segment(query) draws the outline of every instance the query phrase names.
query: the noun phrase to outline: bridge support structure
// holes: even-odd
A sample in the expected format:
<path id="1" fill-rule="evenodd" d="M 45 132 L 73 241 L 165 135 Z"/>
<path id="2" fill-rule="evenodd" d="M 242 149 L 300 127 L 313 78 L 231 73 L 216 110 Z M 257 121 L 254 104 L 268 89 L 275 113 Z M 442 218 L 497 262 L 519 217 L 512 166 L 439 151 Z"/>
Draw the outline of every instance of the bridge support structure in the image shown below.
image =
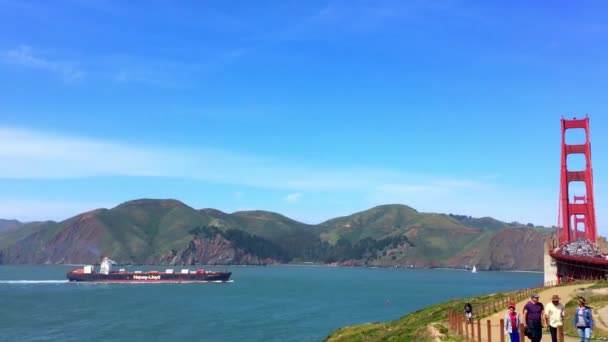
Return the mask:
<path id="1" fill-rule="evenodd" d="M 545 258 L 545 278 L 551 278 L 554 273 L 558 283 L 568 282 L 576 280 L 608 279 L 608 255 L 597 248 L 597 229 L 595 211 L 593 185 L 593 171 L 591 161 L 591 153 L 589 123 L 589 119 L 587 115 L 584 119 L 561 119 L 561 130 L 562 136 L 559 211 L 556 239 L 547 244 L 550 259 Z M 585 142 L 576 144 L 568 144 L 566 140 L 566 132 L 572 129 L 584 129 Z M 583 170 L 573 170 L 568 167 L 568 156 L 581 153 L 584 157 L 585 165 Z M 585 194 L 574 194 L 570 187 L 571 182 L 583 182 Z"/>
<path id="2" fill-rule="evenodd" d="M 589 119 L 587 115 L 584 119 L 561 119 L 562 138 L 561 149 L 560 197 L 559 218 L 558 228 L 559 228 L 558 238 L 562 244 L 579 240 L 580 238 L 596 244 L 597 235 L 597 231 L 593 190 L 593 173 L 591 159 L 591 152 L 589 126 Z M 585 129 L 585 142 L 581 144 L 567 144 L 566 139 L 566 131 L 570 129 Z M 583 154 L 585 158 L 585 170 L 570 170 L 568 167 L 568 156 L 574 154 Z M 575 195 L 570 192 L 570 182 L 584 182 L 585 191 L 585 195 Z M 582 230 L 578 227 L 583 226 Z"/>

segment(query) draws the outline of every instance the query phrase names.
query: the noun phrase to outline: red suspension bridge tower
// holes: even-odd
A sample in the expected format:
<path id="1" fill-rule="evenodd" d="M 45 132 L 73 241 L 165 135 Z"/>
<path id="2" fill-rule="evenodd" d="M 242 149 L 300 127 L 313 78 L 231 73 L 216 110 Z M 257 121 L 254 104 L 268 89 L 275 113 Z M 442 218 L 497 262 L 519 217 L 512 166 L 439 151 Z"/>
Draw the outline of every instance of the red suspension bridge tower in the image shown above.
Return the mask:
<path id="1" fill-rule="evenodd" d="M 591 160 L 591 153 L 589 127 L 589 117 L 582 119 L 576 119 L 569 120 L 562 118 L 561 123 L 562 132 L 561 155 L 560 217 L 558 227 L 562 228 L 560 242 L 563 243 L 577 241 L 580 237 L 596 244 L 597 232 L 593 191 L 593 176 Z M 571 145 L 566 143 L 566 131 L 570 129 L 584 129 L 586 141 L 582 144 Z M 568 167 L 568 155 L 583 154 L 586 162 L 584 170 L 570 170 Z M 585 191 L 585 195 L 577 196 L 570 192 L 570 183 L 579 181 L 584 183 Z M 582 225 L 582 235 L 578 228 Z M 572 197 L 573 202 L 569 202 Z"/>
<path id="2" fill-rule="evenodd" d="M 562 142 L 561 147 L 561 166 L 560 189 L 557 237 L 558 242 L 548 253 L 555 262 L 558 282 L 567 282 L 580 279 L 608 279 L 608 256 L 597 249 L 597 231 L 594 200 L 589 124 L 589 119 L 587 115 L 584 119 L 561 119 Z M 583 129 L 585 133 L 585 142 L 577 144 L 566 144 L 566 132 L 571 129 Z M 578 154 L 584 156 L 585 165 L 583 170 L 570 169 L 568 164 L 569 156 Z M 574 182 L 581 182 L 584 189 L 584 194 L 575 194 L 570 185 Z"/>

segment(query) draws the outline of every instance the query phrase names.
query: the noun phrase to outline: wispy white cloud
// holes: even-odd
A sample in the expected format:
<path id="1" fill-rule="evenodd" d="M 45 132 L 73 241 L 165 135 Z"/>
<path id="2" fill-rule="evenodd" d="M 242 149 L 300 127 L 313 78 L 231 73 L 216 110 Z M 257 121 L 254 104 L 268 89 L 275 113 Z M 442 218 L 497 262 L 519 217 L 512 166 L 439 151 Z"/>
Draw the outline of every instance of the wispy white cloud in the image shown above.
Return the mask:
<path id="1" fill-rule="evenodd" d="M 32 48 L 26 45 L 22 45 L 14 49 L 9 50 L 4 53 L 3 60 L 7 63 L 16 65 L 23 67 L 41 70 L 57 74 L 67 81 L 79 81 L 85 78 L 86 72 L 79 68 L 68 62 L 48 59 L 34 52 Z"/>
<path id="2" fill-rule="evenodd" d="M 104 176 L 123 176 L 168 177 L 203 180 L 211 182 L 274 189 L 302 191 L 324 191 L 328 190 L 345 191 L 393 193 L 406 191 L 442 191 L 463 188 L 470 190 L 483 191 L 488 186 L 480 181 L 446 177 L 445 175 L 413 175 L 393 170 L 380 169 L 323 167 L 257 156 L 244 155 L 231 151 L 207 148 L 194 149 L 140 145 L 5 127 L 0 127 L 0 177 L 8 179 L 63 179 Z"/>
<path id="3" fill-rule="evenodd" d="M 130 68 L 122 68 L 114 73 L 112 80 L 117 83 L 125 84 L 129 83 L 133 83 L 172 88 L 176 87 L 177 83 L 175 79 L 174 80 L 175 75 L 162 71 L 167 69 L 144 67 L 132 67 Z"/>
<path id="4" fill-rule="evenodd" d="M 499 173 L 493 173 L 495 174 L 490 174 L 480 177 L 483 179 L 489 180 L 493 180 L 501 178 L 503 176 Z"/>
<path id="5" fill-rule="evenodd" d="M 395 170 L 305 165 L 290 161 L 239 154 L 232 151 L 205 148 L 193 150 L 183 148 L 142 145 L 5 127 L 0 127 L 0 179 L 32 179 L 45 180 L 111 176 L 150 177 L 164 177 L 199 180 L 215 183 L 254 187 L 260 189 L 287 191 L 289 195 L 283 198 L 286 203 L 300 202 L 305 192 L 311 198 L 320 193 L 328 192 L 342 196 L 357 197 L 364 206 L 392 203 L 404 203 L 423 211 L 465 214 L 476 216 L 492 216 L 502 220 L 553 224 L 557 204 L 552 202 L 555 193 L 503 187 L 482 177 L 463 178 L 440 174 L 417 175 Z M 55 218 L 59 219 L 98 207 L 112 207 L 118 203 L 88 203 L 84 202 L 0 199 L 0 217 L 26 219 Z M 606 201 L 603 192 L 597 191 L 596 202 L 599 223 Z M 338 207 L 347 215 L 352 208 L 347 203 Z M 240 191 L 233 194 L 237 200 L 245 195 Z M 315 211 L 312 206 L 302 210 Z M 598 189 L 603 185 L 598 181 Z"/>
<path id="6" fill-rule="evenodd" d="M 459 17 L 468 20 L 481 21 L 485 18 L 462 4 L 451 1 L 379 1 L 373 2 L 361 1 L 333 0 L 326 3 L 316 11 L 306 16 L 295 18 L 286 27 L 257 36 L 255 40 L 269 41 L 329 40 L 342 39 L 346 35 L 364 35 L 376 32 L 382 32 L 392 24 L 405 25 L 411 25 L 417 27 L 428 25 L 428 17 L 436 15 Z"/>
<path id="7" fill-rule="evenodd" d="M 467 179 L 452 179 L 442 178 L 433 181 L 433 184 L 439 187 L 444 188 L 453 188 L 483 190 L 489 188 L 489 184 L 483 182 Z"/>
<path id="8" fill-rule="evenodd" d="M 287 195 L 284 199 L 286 202 L 291 203 L 295 203 L 299 201 L 301 199 L 302 195 L 301 193 L 294 193 Z"/>
<path id="9" fill-rule="evenodd" d="M 191 80 L 205 76 L 222 69 L 246 56 L 253 51 L 254 47 L 238 47 L 236 48 L 212 50 L 203 58 L 195 62 L 182 60 L 160 60 L 144 56 L 124 55 L 105 56 L 95 61 L 96 67 L 106 77 L 105 73 L 109 73 L 111 80 L 116 83 L 127 84 L 133 83 L 161 87 L 174 88 L 191 84 Z"/>
<path id="10" fill-rule="evenodd" d="M 0 63 L 54 74 L 69 82 L 81 81 L 85 79 L 118 84 L 135 84 L 166 88 L 173 88 L 191 85 L 193 80 L 222 69 L 246 56 L 253 48 L 242 47 L 212 50 L 205 57 L 195 62 L 184 60 L 165 60 L 143 55 L 117 54 L 82 55 L 77 58 L 83 60 L 78 63 L 72 62 L 73 56 L 50 56 L 37 49 L 27 45 L 22 45 L 9 50 L 0 51 Z"/>

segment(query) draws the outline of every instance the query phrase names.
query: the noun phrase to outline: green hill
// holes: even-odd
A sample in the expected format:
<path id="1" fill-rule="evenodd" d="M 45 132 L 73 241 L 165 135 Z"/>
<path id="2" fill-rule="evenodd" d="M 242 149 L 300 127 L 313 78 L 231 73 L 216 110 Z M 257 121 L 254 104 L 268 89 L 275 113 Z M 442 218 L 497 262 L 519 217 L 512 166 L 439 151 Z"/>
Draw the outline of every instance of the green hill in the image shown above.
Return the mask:
<path id="1" fill-rule="evenodd" d="M 526 234 L 507 234 L 496 240 L 499 233 L 515 226 L 490 218 L 476 218 L 452 214 L 422 213 L 408 206 L 396 204 L 379 206 L 347 216 L 332 219 L 317 225 L 308 225 L 276 213 L 261 210 L 225 213 L 216 209 L 195 209 L 177 200 L 140 199 L 123 203 L 114 208 L 93 210 L 60 222 L 51 221 L 28 223 L 4 220 L 0 222 L 0 263 L 95 263 L 104 255 L 122 263 L 185 264 L 200 263 L 223 264 L 258 264 L 298 262 L 336 263 L 346 265 L 437 267 L 463 267 L 470 264 L 477 264 L 479 269 L 496 267 L 491 260 L 500 261 L 500 267 L 515 269 L 521 265 L 528 269 L 541 268 L 541 259 L 537 264 L 520 261 L 526 255 L 512 255 L 505 257 L 489 250 L 491 245 L 509 243 L 509 236 L 525 236 L 524 249 L 526 241 L 540 242 L 546 231 L 538 228 L 515 227 Z"/>

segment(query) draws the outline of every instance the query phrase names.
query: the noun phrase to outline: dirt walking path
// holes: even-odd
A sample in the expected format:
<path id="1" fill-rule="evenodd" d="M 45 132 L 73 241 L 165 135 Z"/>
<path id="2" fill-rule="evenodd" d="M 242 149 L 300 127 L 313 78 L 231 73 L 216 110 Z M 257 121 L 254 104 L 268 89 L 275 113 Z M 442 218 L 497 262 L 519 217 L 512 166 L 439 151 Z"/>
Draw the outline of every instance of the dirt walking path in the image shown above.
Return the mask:
<path id="1" fill-rule="evenodd" d="M 540 300 L 543 304 L 550 303 L 552 295 L 557 294 L 561 299 L 561 303 L 565 303 L 564 304 L 576 296 L 576 290 L 587 287 L 593 284 L 586 284 L 584 285 L 573 285 L 560 287 L 556 287 L 545 290 L 538 293 Z M 487 330 L 485 323 L 487 319 L 491 320 L 492 330 L 491 334 L 492 338 L 492 342 L 500 342 L 500 336 L 504 333 L 504 329 L 500 324 L 500 319 L 504 319 L 507 308 L 486 318 L 482 318 L 482 326 L 481 333 L 482 341 L 488 341 Z M 529 303 L 529 298 L 516 303 L 516 311 L 521 314 L 526 303 Z M 564 342 L 578 342 L 581 341 L 577 338 L 565 336 Z M 542 341 L 550 341 L 550 334 L 546 331 Z M 509 341 L 508 336 L 505 336 L 505 341 Z M 530 341 L 527 338 L 526 341 Z"/>

